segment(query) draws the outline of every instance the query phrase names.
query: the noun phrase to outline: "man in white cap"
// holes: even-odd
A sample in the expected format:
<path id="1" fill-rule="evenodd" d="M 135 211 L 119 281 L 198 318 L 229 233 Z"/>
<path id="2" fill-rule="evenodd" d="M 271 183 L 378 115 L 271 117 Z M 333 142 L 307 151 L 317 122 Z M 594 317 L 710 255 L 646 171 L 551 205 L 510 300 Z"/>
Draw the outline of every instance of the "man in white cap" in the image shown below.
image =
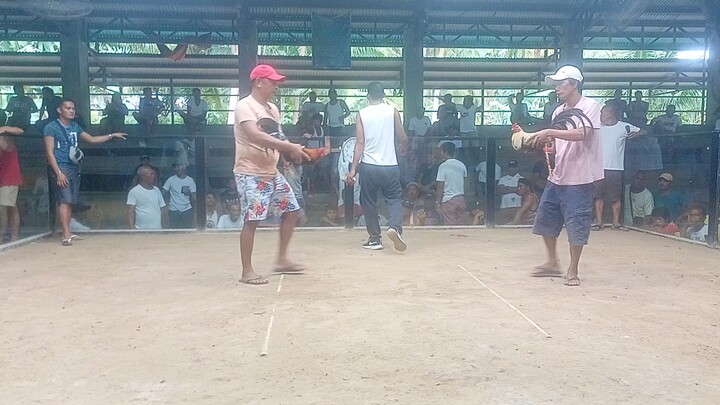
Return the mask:
<path id="1" fill-rule="evenodd" d="M 408 247 L 402 236 L 403 230 L 402 187 L 400 181 L 400 172 L 395 145 L 397 139 L 400 143 L 402 155 L 407 151 L 408 141 L 398 110 L 390 104 L 384 103 L 384 89 L 380 82 L 371 82 L 368 87 L 368 95 L 369 105 L 358 112 L 356 122 L 356 141 L 352 165 L 346 179 L 347 184 L 354 184 L 356 173 L 360 173 L 360 198 L 364 213 L 369 239 L 362 247 L 371 250 L 383 250 L 378 212 L 378 194 L 382 193 L 386 201 L 389 226 L 387 234 L 397 251 L 404 251 Z"/>
<path id="2" fill-rule="evenodd" d="M 269 119 L 279 124 L 280 118 L 278 107 L 269 101 L 276 95 L 279 84 L 285 80 L 285 76 L 279 74 L 270 65 L 258 65 L 249 73 L 252 84 L 251 94 L 236 103 L 234 133 L 236 148 L 236 160 L 234 171 L 237 189 L 239 194 L 244 225 L 240 237 L 242 272 L 241 282 L 253 285 L 267 284 L 268 280 L 254 272 L 252 265 L 252 258 L 255 232 L 259 223 L 267 218 L 269 211 L 281 216 L 280 231 L 280 243 L 275 272 L 296 272 L 304 270 L 301 265 L 291 262 L 287 256 L 287 251 L 299 214 L 300 207 L 290 186 L 283 175 L 278 172 L 279 153 L 283 153 L 286 158 L 297 163 L 311 160 L 303 151 L 301 145 L 278 139 L 263 131 L 257 123 L 262 119 Z"/>
<path id="3" fill-rule="evenodd" d="M 541 199 L 533 229 L 533 233 L 543 236 L 548 255 L 548 262 L 537 267 L 536 276 L 555 276 L 561 274 L 556 249 L 557 239 L 564 224 L 567 230 L 570 247 L 571 261 L 567 271 L 565 285 L 577 287 L 580 283 L 578 276 L 578 265 L 583 248 L 588 242 L 591 227 L 594 190 L 594 182 L 604 178 L 602 151 L 598 136 L 601 125 L 600 115 L 601 109 L 599 103 L 581 95 L 583 79 L 581 71 L 576 67 L 568 65 L 562 67 L 553 75 L 547 76 L 545 80 L 554 83 L 556 95 L 564 102 L 553 111 L 553 119 L 562 112 L 573 109 L 581 110 L 587 120 L 575 113 L 571 118 L 575 125 L 564 125 L 564 129 L 546 129 L 533 133 L 525 133 L 521 134 L 532 147 L 541 147 L 550 141 L 554 144 L 555 156 L 555 166 L 548 179 L 547 185 Z"/>

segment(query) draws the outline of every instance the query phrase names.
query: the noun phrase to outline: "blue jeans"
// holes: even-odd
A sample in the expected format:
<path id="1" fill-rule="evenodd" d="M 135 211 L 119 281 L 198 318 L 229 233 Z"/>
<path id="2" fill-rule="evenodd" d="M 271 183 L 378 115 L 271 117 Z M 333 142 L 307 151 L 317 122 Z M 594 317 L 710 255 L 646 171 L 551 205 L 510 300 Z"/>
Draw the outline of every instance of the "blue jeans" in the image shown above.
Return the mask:
<path id="1" fill-rule="evenodd" d="M 541 236 L 558 237 L 564 224 L 567 231 L 570 246 L 582 246 L 588 243 L 592 218 L 592 211 L 594 196 L 594 184 L 560 186 L 548 181 L 539 203 L 536 217 L 533 229 L 533 233 Z"/>

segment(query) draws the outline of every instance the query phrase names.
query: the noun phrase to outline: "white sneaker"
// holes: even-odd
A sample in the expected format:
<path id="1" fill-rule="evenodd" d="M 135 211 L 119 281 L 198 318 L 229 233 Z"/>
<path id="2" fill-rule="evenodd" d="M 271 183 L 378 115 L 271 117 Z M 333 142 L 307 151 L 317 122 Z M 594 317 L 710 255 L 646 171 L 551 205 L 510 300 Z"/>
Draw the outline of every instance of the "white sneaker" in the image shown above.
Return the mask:
<path id="1" fill-rule="evenodd" d="M 407 245 L 399 232 L 392 228 L 387 229 L 387 235 L 389 239 L 393 242 L 395 251 L 402 252 L 407 249 Z"/>

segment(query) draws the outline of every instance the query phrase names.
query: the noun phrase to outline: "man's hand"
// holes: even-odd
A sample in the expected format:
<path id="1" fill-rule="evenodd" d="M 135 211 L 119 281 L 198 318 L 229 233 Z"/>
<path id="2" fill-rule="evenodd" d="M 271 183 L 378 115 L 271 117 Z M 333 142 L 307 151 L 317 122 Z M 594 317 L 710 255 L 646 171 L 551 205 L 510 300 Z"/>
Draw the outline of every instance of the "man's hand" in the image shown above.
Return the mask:
<path id="1" fill-rule="evenodd" d="M 301 164 L 306 161 L 310 161 L 311 159 L 303 150 L 302 145 L 298 144 L 291 144 L 291 151 L 287 152 L 286 153 L 287 158 L 296 164 Z"/>
<path id="2" fill-rule="evenodd" d="M 408 142 L 400 142 L 399 148 L 399 152 L 400 156 L 404 156 L 403 157 L 407 155 L 409 151 L 409 147 Z"/>
<path id="3" fill-rule="evenodd" d="M 126 138 L 128 134 L 126 133 L 111 133 L 110 136 L 111 139 L 117 138 L 119 139 L 126 140 Z"/>
<path id="4" fill-rule="evenodd" d="M 533 148 L 542 148 L 547 143 L 552 141 L 552 137 L 547 136 L 543 130 L 533 133 L 526 133 L 525 143 L 529 145 Z"/>
<path id="5" fill-rule="evenodd" d="M 346 184 L 353 186 L 356 184 L 356 171 L 355 169 L 351 169 L 348 173 L 345 180 Z"/>
<path id="6" fill-rule="evenodd" d="M 68 185 L 68 180 L 65 174 L 61 172 L 58 174 L 57 175 L 57 185 L 62 188 L 66 188 Z"/>

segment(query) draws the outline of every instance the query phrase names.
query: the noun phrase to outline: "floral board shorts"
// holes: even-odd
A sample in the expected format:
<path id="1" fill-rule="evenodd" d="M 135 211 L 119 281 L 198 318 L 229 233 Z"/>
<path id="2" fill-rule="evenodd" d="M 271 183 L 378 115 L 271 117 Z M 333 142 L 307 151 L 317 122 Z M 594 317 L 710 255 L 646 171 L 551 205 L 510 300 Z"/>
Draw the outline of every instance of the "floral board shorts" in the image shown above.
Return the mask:
<path id="1" fill-rule="evenodd" d="M 242 212 L 245 221 L 262 221 L 271 216 L 279 217 L 285 213 L 299 210 L 300 208 L 294 193 L 292 189 L 285 178 L 282 174 L 278 174 L 274 177 L 264 177 L 239 174 L 235 174 L 235 178 L 238 192 L 240 196 L 240 200 Z"/>

